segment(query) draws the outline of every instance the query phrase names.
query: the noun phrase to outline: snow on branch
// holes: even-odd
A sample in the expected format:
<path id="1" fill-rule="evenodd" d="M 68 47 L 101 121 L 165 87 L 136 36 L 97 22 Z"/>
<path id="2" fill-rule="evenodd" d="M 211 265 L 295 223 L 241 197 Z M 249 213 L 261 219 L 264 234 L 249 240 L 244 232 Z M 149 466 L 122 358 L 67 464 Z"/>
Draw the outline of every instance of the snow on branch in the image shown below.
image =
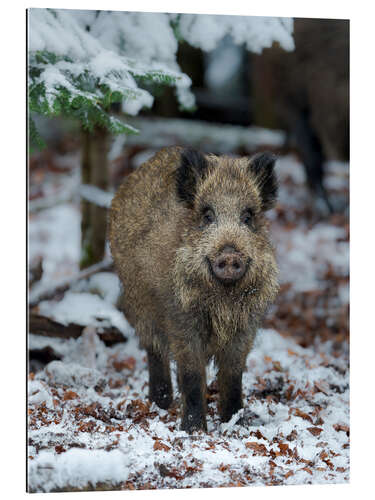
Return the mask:
<path id="1" fill-rule="evenodd" d="M 191 78 L 182 72 L 177 62 L 178 41 L 183 40 L 206 51 L 213 50 L 225 36 L 230 35 L 236 44 L 244 44 L 248 50 L 257 52 L 277 41 L 285 50 L 293 50 L 293 21 L 289 18 L 227 16 L 207 15 L 72 10 L 52 9 L 29 9 L 28 14 L 29 32 L 29 95 L 30 111 L 47 115 L 63 114 L 78 118 L 86 129 L 91 129 L 98 124 L 105 127 L 112 133 L 138 133 L 137 129 L 109 114 L 110 105 L 115 102 L 120 103 L 125 114 L 137 115 L 142 108 L 149 108 L 153 106 L 155 88 L 161 85 L 174 86 L 181 109 L 194 109 L 195 101 L 191 89 Z M 33 136 L 38 144 L 38 137 L 35 130 Z"/>
<path id="2" fill-rule="evenodd" d="M 105 208 L 109 208 L 113 197 L 113 193 L 107 192 L 95 186 L 91 185 L 84 184 L 80 186 L 79 190 L 81 197 L 90 202 L 98 206 Z"/>
<path id="3" fill-rule="evenodd" d="M 293 20 L 289 18 L 244 16 L 204 15 L 184 14 L 179 17 L 179 27 L 182 38 L 192 45 L 200 48 L 206 51 L 212 51 L 226 35 L 231 35 L 235 43 L 239 45 L 244 44 L 249 51 L 259 53 L 265 48 L 271 47 L 274 42 L 278 42 L 284 50 L 290 51 L 294 49 L 294 41 L 292 36 L 293 30 Z"/>
<path id="4" fill-rule="evenodd" d="M 81 280 L 86 279 L 94 274 L 108 269 L 112 267 L 112 259 L 104 259 L 104 260 L 87 268 L 82 270 L 72 277 L 61 280 L 60 282 L 51 287 L 37 287 L 36 289 L 32 289 L 29 294 L 29 306 L 33 307 L 41 301 L 50 299 L 66 291 L 74 284 Z"/>

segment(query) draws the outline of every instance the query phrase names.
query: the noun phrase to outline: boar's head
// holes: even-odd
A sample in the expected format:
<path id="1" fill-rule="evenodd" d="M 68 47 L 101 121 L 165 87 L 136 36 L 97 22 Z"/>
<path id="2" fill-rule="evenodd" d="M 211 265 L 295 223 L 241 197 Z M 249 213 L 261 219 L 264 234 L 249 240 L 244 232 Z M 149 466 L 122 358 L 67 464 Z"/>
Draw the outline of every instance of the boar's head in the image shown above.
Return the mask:
<path id="1" fill-rule="evenodd" d="M 269 239 L 265 212 L 274 206 L 277 195 L 277 180 L 274 172 L 275 156 L 270 153 L 261 153 L 252 157 L 234 158 L 226 156 L 205 155 L 193 150 L 182 150 L 181 160 L 176 172 L 176 186 L 178 201 L 186 206 L 186 215 L 181 226 L 182 242 L 176 256 L 175 273 L 176 294 L 184 307 L 189 308 L 193 303 L 206 304 L 220 303 L 241 304 L 260 311 L 273 299 L 277 289 L 277 270 L 272 246 Z"/>

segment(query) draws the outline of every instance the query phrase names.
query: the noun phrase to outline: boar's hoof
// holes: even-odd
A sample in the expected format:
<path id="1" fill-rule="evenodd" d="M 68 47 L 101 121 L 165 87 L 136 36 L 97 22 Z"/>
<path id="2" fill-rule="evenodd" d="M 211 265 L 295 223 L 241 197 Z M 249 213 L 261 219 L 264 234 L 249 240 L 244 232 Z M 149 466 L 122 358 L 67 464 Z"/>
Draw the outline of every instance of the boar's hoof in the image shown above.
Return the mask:
<path id="1" fill-rule="evenodd" d="M 202 431 L 207 431 L 207 426 L 205 418 L 203 415 L 194 414 L 192 413 L 188 413 L 184 415 L 183 416 L 181 426 L 181 430 L 185 431 L 190 434 L 195 431 L 204 430 Z"/>
<path id="2" fill-rule="evenodd" d="M 221 408 L 220 413 L 221 421 L 225 423 L 226 422 L 230 421 L 231 419 L 243 406 L 242 402 L 240 398 L 233 398 L 228 400 L 223 408 Z M 241 426 L 240 419 L 236 422 Z"/>
<path id="3" fill-rule="evenodd" d="M 155 402 L 158 407 L 165 410 L 169 408 L 173 400 L 171 388 L 166 386 L 167 385 L 161 386 L 159 385 L 158 387 L 150 389 L 149 399 L 154 402 Z"/>

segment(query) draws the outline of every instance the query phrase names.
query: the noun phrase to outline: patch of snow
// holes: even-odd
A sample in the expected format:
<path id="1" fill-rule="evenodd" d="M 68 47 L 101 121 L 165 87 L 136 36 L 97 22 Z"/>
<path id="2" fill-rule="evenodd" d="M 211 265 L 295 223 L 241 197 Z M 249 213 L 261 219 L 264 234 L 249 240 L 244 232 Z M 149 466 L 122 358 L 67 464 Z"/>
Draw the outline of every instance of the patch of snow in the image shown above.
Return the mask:
<path id="1" fill-rule="evenodd" d="M 28 386 L 28 400 L 29 404 L 34 405 L 38 405 L 44 403 L 47 408 L 53 409 L 53 398 L 49 389 L 47 385 L 41 381 L 37 380 L 33 381 L 29 381 Z"/>
<path id="2" fill-rule="evenodd" d="M 221 89 L 233 80 L 240 70 L 243 60 L 241 48 L 237 45 L 235 45 L 225 37 L 217 48 L 206 56 L 206 60 L 207 62 L 204 74 L 204 80 L 208 88 L 212 89 L 214 92 Z"/>
<path id="3" fill-rule="evenodd" d="M 85 388 L 94 387 L 98 385 L 103 386 L 106 382 L 100 371 L 83 366 L 77 363 L 70 363 L 59 361 L 51 361 L 45 369 L 46 378 L 51 385 L 60 384 L 71 387 L 83 387 Z"/>
<path id="4" fill-rule="evenodd" d="M 347 162 L 333 161 L 328 161 L 325 166 L 327 172 L 324 179 L 324 185 L 326 189 L 337 190 L 347 189 L 349 184 L 349 165 Z"/>
<path id="5" fill-rule="evenodd" d="M 156 153 L 156 149 L 147 149 L 147 150 L 137 153 L 133 158 L 133 162 L 136 168 L 140 166 L 147 161 Z"/>
<path id="6" fill-rule="evenodd" d="M 115 273 L 105 272 L 100 272 L 102 273 L 97 273 L 90 277 L 88 280 L 87 290 L 91 293 L 99 293 L 103 300 L 111 304 L 116 305 L 120 292 L 120 281 L 118 277 Z"/>
<path id="7" fill-rule="evenodd" d="M 77 293 L 69 291 L 65 293 L 64 298 L 60 301 L 42 301 L 39 305 L 39 313 L 63 324 L 75 323 L 81 325 L 90 326 L 103 327 L 116 326 L 126 337 L 132 329 L 122 313 L 111 304 L 98 296 L 88 293 Z"/>
<path id="8" fill-rule="evenodd" d="M 109 477 L 113 482 L 120 482 L 126 480 L 131 470 L 131 464 L 127 455 L 119 449 L 108 451 L 103 450 L 81 449 L 73 448 L 60 455 L 53 456 L 48 450 L 42 450 L 37 457 L 36 460 L 31 462 L 29 469 L 29 487 L 33 489 L 38 487 L 38 475 L 43 476 L 43 491 L 50 491 L 57 488 L 67 488 L 71 487 L 82 488 L 86 486 L 89 482 L 95 487 L 97 483 L 108 481 Z M 57 475 L 55 471 L 60 471 Z"/>
<path id="9" fill-rule="evenodd" d="M 137 115 L 141 109 L 146 107 L 151 108 L 153 104 L 154 100 L 153 96 L 147 92 L 140 94 L 137 99 L 130 97 L 123 100 L 122 105 L 122 111 L 127 114 L 133 116 Z"/>
<path id="10" fill-rule="evenodd" d="M 112 162 L 122 154 L 125 142 L 125 135 L 121 134 L 113 136 L 112 138 L 112 142 L 108 153 L 108 158 L 109 162 Z"/>
<path id="11" fill-rule="evenodd" d="M 42 288 L 47 284 L 78 272 L 78 266 L 80 255 L 80 240 L 81 236 L 80 223 L 80 215 L 79 208 L 72 204 L 62 204 L 35 214 L 31 214 L 31 218 L 29 226 L 29 260 L 32 261 L 40 256 L 42 260 L 43 270 L 42 280 L 36 285 Z"/>
<path id="12" fill-rule="evenodd" d="M 306 182 L 306 174 L 302 164 L 298 161 L 294 155 L 289 154 L 278 158 L 275 167 L 276 172 L 280 181 L 284 183 L 286 179 L 290 178 L 293 182 L 299 186 L 303 186 Z"/>
<path id="13" fill-rule="evenodd" d="M 29 350 L 34 350 L 38 351 L 43 349 L 50 348 L 59 356 L 64 357 L 70 353 L 71 353 L 72 349 L 76 349 L 76 344 L 74 339 L 66 339 L 50 337 L 45 337 L 40 335 L 34 334 L 31 331 L 28 336 L 28 346 Z"/>
<path id="14" fill-rule="evenodd" d="M 312 229 L 298 227 L 282 233 L 277 232 L 273 234 L 275 244 L 279 257 L 280 279 L 282 283 L 292 282 L 295 290 L 300 291 L 306 291 L 319 288 L 319 278 L 327 268 L 328 264 L 332 266 L 334 270 L 340 274 L 347 274 L 349 267 L 349 242 L 339 240 L 345 237 L 345 231 L 341 228 L 323 222 L 316 224 Z"/>

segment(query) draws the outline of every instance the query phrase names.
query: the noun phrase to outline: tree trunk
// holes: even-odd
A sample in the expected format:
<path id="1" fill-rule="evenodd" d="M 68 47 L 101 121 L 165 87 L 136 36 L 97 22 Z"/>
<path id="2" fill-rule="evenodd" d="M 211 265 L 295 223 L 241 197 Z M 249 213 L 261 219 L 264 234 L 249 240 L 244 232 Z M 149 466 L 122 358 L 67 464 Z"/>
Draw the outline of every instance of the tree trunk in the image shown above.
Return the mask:
<path id="1" fill-rule="evenodd" d="M 105 249 L 107 212 L 105 208 L 97 206 L 83 199 L 81 201 L 81 212 L 82 216 L 81 223 L 81 260 L 80 265 L 81 269 L 85 268 L 103 260 Z M 104 128 L 96 127 L 93 132 L 83 131 L 83 141 L 81 171 L 81 183 L 95 186 L 106 191 L 108 187 L 108 158 L 107 160 L 109 134 Z"/>

